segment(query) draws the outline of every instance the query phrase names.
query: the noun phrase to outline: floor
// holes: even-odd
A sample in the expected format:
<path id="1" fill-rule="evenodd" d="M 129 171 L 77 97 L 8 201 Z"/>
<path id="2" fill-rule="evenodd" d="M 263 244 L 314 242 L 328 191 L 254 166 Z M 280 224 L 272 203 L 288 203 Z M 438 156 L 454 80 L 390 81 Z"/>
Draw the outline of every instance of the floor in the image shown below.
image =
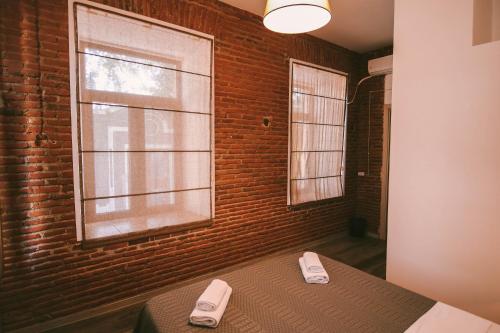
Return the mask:
<path id="1" fill-rule="evenodd" d="M 367 238 L 356 238 L 346 237 L 341 239 L 330 242 L 312 248 L 309 250 L 344 263 L 359 269 L 375 276 L 385 279 L 386 275 L 386 242 L 377 239 Z"/>
<path id="2" fill-rule="evenodd" d="M 386 243 L 380 240 L 369 238 L 353 238 L 345 236 L 307 249 L 350 265 L 371 274 L 379 277 L 385 279 L 386 257 Z M 50 333 L 75 333 L 79 332 L 92 333 L 99 333 L 103 332 L 110 333 L 131 333 L 143 304 L 141 303 L 121 310 L 90 319 L 85 320 L 50 331 Z"/>

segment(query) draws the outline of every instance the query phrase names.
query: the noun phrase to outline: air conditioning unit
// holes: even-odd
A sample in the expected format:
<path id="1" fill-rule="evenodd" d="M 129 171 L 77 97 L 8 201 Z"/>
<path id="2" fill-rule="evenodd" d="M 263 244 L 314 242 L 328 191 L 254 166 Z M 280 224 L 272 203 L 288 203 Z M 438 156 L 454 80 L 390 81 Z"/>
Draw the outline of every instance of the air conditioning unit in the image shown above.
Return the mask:
<path id="1" fill-rule="evenodd" d="M 384 75 L 392 73 L 393 57 L 392 55 L 391 55 L 383 57 L 374 59 L 368 61 L 368 71 L 370 75 Z"/>

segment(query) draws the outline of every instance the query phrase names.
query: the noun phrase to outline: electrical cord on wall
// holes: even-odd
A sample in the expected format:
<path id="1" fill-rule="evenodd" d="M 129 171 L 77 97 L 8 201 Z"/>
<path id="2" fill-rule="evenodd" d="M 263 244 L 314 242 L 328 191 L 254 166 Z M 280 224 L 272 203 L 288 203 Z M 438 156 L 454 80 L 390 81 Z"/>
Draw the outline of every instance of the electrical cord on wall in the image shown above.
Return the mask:
<path id="1" fill-rule="evenodd" d="M 38 66 L 38 87 L 39 103 L 41 110 L 40 116 L 41 120 L 40 129 L 35 138 L 35 145 L 40 147 L 42 141 L 48 141 L 48 135 L 44 131 L 45 123 L 44 116 L 45 106 L 42 87 L 41 84 L 42 73 L 41 68 L 41 52 L 40 33 L 39 10 L 39 1 L 37 0 L 35 3 L 35 18 L 36 40 L 36 47 Z"/>
<path id="2" fill-rule="evenodd" d="M 381 74 L 376 74 L 370 75 L 361 79 L 357 84 L 352 98 L 351 100 L 347 102 L 347 105 L 349 105 L 353 103 L 357 95 L 360 85 L 365 81 L 371 78 L 379 76 L 386 75 L 386 73 L 379 73 Z"/>
<path id="3" fill-rule="evenodd" d="M 367 147 L 367 171 L 366 176 L 370 176 L 370 149 L 371 127 L 371 98 L 373 91 L 370 91 L 369 94 L 368 118 L 368 124 Z M 353 96 L 351 100 L 347 102 L 347 106 L 351 104 L 355 101 L 359 88 L 364 81 L 366 81 L 371 78 L 380 76 L 384 76 L 388 73 L 380 73 L 371 75 L 368 76 L 363 78 L 357 83 Z"/>

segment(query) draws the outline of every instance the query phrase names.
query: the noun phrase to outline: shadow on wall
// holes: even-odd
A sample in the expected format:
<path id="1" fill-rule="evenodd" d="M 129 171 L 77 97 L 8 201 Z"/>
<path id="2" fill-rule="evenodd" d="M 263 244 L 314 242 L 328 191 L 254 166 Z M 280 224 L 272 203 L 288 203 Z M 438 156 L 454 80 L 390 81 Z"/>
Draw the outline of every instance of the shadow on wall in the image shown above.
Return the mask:
<path id="1" fill-rule="evenodd" d="M 0 1 L 4 34 L 0 40 L 2 52 L 0 78 L 0 92 L 2 102 L 0 106 L 0 168 L 2 176 L 0 203 L 2 259 L 1 293 L 2 309 L 8 304 L 11 308 L 10 318 L 15 317 L 20 321 L 33 319 L 29 312 L 39 314 L 42 304 L 30 301 L 32 297 L 43 291 L 37 285 L 40 281 L 40 271 L 60 269 L 63 253 L 53 253 L 50 243 L 67 245 L 67 241 L 74 233 L 72 187 L 67 181 L 72 175 L 64 172 L 62 167 L 68 164 L 66 150 L 68 139 L 60 130 L 58 124 L 65 121 L 55 114 L 54 110 L 59 110 L 65 95 L 60 91 L 69 84 L 61 78 L 61 88 L 53 77 L 64 76 L 59 73 L 48 74 L 41 69 L 51 66 L 42 62 L 40 24 L 37 2 L 11 1 Z M 52 141 L 44 133 L 43 113 L 52 134 Z M 1 323 L 5 328 L 8 316 L 2 313 Z M 45 54 L 45 59 L 58 57 Z M 55 261 L 49 263 L 45 260 L 49 257 Z"/>
<path id="2" fill-rule="evenodd" d="M 384 215 L 384 202 L 383 198 L 384 186 L 383 178 L 384 160 L 384 119 L 387 109 L 385 105 L 385 89 L 384 76 L 378 76 L 365 81 L 360 87 L 357 99 L 359 114 L 356 126 L 357 148 L 357 169 L 356 216 L 367 220 L 367 230 L 369 235 L 383 237 L 383 234 L 379 235 L 380 225 Z M 363 70 L 362 77 L 367 76 L 368 60 L 378 58 L 392 54 L 394 48 L 390 46 L 364 54 L 361 66 Z"/>
<path id="3" fill-rule="evenodd" d="M 473 32 L 473 45 L 477 45 L 500 40 L 500 0 L 474 0 Z"/>

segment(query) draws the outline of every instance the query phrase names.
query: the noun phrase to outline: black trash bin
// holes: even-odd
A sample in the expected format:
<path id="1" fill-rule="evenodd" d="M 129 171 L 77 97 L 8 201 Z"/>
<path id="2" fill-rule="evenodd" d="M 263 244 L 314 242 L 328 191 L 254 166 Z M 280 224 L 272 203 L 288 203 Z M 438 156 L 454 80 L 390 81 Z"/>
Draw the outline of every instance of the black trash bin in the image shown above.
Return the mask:
<path id="1" fill-rule="evenodd" d="M 350 219 L 349 228 L 349 232 L 350 236 L 355 237 L 360 237 L 360 238 L 364 237 L 366 233 L 367 223 L 366 219 L 357 217 Z"/>

